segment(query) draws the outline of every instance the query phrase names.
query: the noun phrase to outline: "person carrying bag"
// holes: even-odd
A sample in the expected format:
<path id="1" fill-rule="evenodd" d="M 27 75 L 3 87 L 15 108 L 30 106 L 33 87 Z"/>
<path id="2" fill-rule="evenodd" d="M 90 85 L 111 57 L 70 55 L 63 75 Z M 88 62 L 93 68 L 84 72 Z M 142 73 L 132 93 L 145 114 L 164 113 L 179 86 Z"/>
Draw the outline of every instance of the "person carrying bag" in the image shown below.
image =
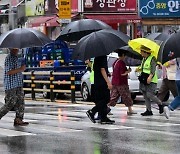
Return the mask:
<path id="1" fill-rule="evenodd" d="M 143 58 L 140 69 L 141 70 L 141 74 L 139 78 L 140 84 L 140 90 L 142 93 L 144 97 L 146 105 L 146 111 L 143 113 L 140 114 L 143 116 L 152 116 L 153 114 L 151 110 L 151 100 L 157 103 L 159 107 L 159 112 L 160 114 L 163 113 L 163 108 L 162 103 L 157 97 L 155 92 L 156 92 L 157 85 L 158 79 L 156 71 L 156 66 L 157 64 L 156 59 L 155 57 L 151 55 L 151 50 L 148 48 L 144 46 L 141 46 L 140 51 L 141 49 L 141 54 Z"/>

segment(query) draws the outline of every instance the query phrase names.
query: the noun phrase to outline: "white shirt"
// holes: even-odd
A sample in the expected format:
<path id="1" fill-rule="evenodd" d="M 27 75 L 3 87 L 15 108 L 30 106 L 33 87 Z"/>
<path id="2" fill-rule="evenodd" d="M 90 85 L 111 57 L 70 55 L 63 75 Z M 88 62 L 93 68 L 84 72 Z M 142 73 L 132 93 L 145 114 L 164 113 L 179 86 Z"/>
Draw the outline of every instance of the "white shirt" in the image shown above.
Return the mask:
<path id="1" fill-rule="evenodd" d="M 177 68 L 176 73 L 176 80 L 180 80 L 180 58 L 178 58 L 177 57 L 176 62 L 177 67 L 175 68 Z"/>

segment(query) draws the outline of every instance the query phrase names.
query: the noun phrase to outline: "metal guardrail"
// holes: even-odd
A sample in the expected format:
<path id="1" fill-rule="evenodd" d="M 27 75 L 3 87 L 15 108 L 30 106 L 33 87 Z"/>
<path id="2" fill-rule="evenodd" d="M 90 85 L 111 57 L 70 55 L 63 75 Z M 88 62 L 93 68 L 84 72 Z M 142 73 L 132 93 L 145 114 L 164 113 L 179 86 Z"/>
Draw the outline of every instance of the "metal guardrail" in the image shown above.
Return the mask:
<path id="1" fill-rule="evenodd" d="M 23 75 L 31 76 L 31 79 L 29 80 L 23 80 L 24 83 L 30 83 L 31 85 L 32 86 L 27 88 L 23 88 L 24 91 L 31 91 L 31 96 L 32 100 L 35 100 L 35 93 L 38 92 L 48 92 L 50 93 L 50 97 L 51 101 L 53 101 L 55 100 L 55 96 L 54 93 L 71 93 L 71 102 L 74 103 L 75 101 L 75 75 L 74 71 L 68 72 L 52 72 L 54 71 L 48 72 L 44 72 L 40 71 L 38 72 L 32 71 L 30 72 L 23 72 Z M 70 81 L 54 81 L 54 76 L 56 75 L 69 75 L 70 79 Z M 60 85 L 62 84 L 66 85 L 70 85 L 70 89 L 68 90 L 54 89 L 56 84 Z M 36 84 L 49 84 L 50 89 L 40 89 L 36 88 Z M 36 76 L 38 76 L 39 75 L 49 75 L 49 80 L 36 80 Z"/>

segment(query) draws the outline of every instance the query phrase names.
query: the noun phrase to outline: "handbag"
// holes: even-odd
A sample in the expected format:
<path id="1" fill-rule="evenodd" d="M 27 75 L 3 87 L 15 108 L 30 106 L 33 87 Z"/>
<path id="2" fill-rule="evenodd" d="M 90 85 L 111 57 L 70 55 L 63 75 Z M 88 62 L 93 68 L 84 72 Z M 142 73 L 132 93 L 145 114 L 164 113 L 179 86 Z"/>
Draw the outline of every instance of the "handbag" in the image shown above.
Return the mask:
<path id="1" fill-rule="evenodd" d="M 141 81 L 139 82 L 145 85 L 148 85 L 147 80 L 147 79 L 149 76 L 149 74 L 148 73 L 140 72 L 142 73 L 138 76 L 138 80 Z M 142 71 L 143 69 L 144 63 L 142 66 Z"/>
<path id="2" fill-rule="evenodd" d="M 168 80 L 175 80 L 176 72 L 176 65 L 170 65 L 170 66 L 166 68 L 167 72 L 167 76 Z"/>
<path id="3" fill-rule="evenodd" d="M 141 81 L 139 82 L 145 85 L 148 85 L 147 80 L 149 76 L 149 74 L 143 72 L 139 75 L 141 76 L 138 76 L 138 80 Z"/>

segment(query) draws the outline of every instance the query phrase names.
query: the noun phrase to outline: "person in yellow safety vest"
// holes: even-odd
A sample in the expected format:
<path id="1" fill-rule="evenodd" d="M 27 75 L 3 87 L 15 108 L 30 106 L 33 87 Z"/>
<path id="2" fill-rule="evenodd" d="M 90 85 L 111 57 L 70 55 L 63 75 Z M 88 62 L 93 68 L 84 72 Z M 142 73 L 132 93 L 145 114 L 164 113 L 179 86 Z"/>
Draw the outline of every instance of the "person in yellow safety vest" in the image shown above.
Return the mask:
<path id="1" fill-rule="evenodd" d="M 90 75 L 91 89 L 91 101 L 94 102 L 94 73 L 93 68 L 94 60 L 91 62 L 90 60 L 86 60 L 85 62 L 88 66 L 88 68 L 89 66 L 91 71 Z"/>
<path id="2" fill-rule="evenodd" d="M 156 91 L 158 79 L 156 71 L 156 68 L 157 62 L 155 57 L 151 55 L 151 50 L 148 48 L 144 46 L 141 46 L 140 51 L 141 49 L 141 54 L 143 58 L 141 65 L 139 69 L 141 72 L 141 74 L 139 78 L 140 84 L 140 90 L 142 93 L 144 97 L 146 106 L 146 111 L 143 113 L 140 114 L 143 116 L 152 116 L 153 114 L 151 108 L 151 100 L 157 103 L 159 107 L 159 113 L 162 114 L 163 112 L 163 107 L 162 102 L 158 99 L 156 95 Z M 141 80 L 144 79 L 143 81 Z"/>
<path id="3" fill-rule="evenodd" d="M 91 64 L 91 68 L 90 79 L 91 85 L 94 84 L 94 69 L 93 71 L 94 59 Z"/>

